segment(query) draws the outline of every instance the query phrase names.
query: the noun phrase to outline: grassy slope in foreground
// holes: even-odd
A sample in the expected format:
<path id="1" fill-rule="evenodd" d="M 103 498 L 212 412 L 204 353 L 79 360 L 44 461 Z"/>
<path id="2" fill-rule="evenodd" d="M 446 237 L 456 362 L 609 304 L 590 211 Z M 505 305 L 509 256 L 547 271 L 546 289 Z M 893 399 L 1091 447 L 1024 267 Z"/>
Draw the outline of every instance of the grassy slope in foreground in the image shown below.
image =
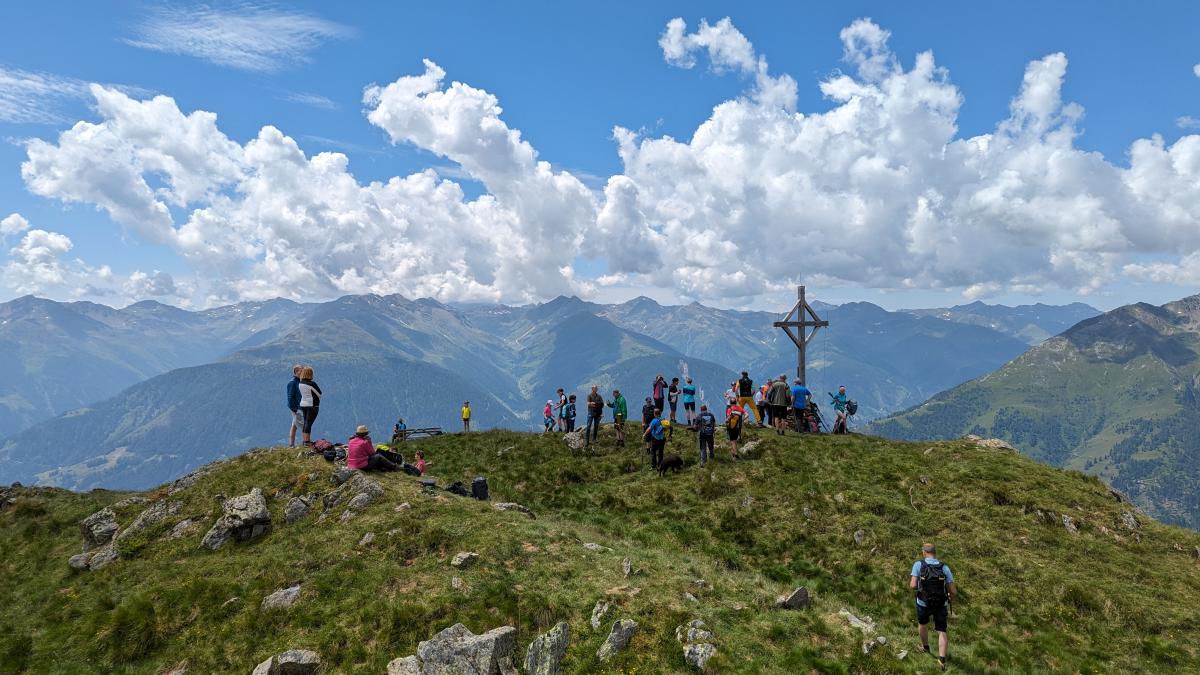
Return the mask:
<path id="1" fill-rule="evenodd" d="M 571 457 L 559 438 L 492 432 L 420 442 L 442 482 L 487 474 L 495 501 L 518 501 L 537 512 L 536 520 L 453 495 L 426 496 L 407 475 L 382 475 L 385 495 L 348 522 L 310 516 L 292 525 L 282 523 L 286 492 L 329 491 L 330 464 L 279 449 L 254 452 L 218 465 L 193 486 L 167 498 L 161 489 L 145 496 L 182 501 L 179 514 L 124 542 L 122 559 L 98 572 L 74 573 L 65 561 L 80 549 L 79 519 L 125 496 L 107 492 L 20 491 L 16 504 L 0 511 L 0 607 L 0 672 L 158 672 L 185 659 L 193 672 L 247 672 L 255 663 L 290 647 L 319 651 L 330 672 L 382 672 L 390 659 L 413 653 L 419 641 L 458 621 L 479 632 L 507 623 L 518 627 L 520 648 L 560 619 L 570 622 L 573 634 L 564 672 L 686 672 L 674 628 L 695 617 L 707 621 L 720 647 L 709 668 L 722 672 L 930 672 L 936 663 L 916 650 L 907 572 L 922 539 L 937 539 L 963 591 L 951 622 L 956 672 L 1147 672 L 1198 667 L 1200 576 L 1192 554 L 1200 535 L 1143 518 L 1137 539 L 1121 525 L 1121 504 L 1099 480 L 961 442 L 904 444 L 867 437 L 779 437 L 762 434 L 753 458 L 658 479 L 634 448 L 589 458 Z M 209 552 L 198 541 L 219 513 L 220 496 L 244 494 L 257 485 L 267 494 L 276 529 L 260 540 Z M 628 651 L 605 665 L 593 656 L 614 620 L 625 616 L 642 625 Z M 873 617 L 890 644 L 864 656 L 860 637 L 836 614 L 842 608 Z M 799 584 L 814 592 L 814 607 L 802 613 L 772 609 L 774 596 Z M 300 599 L 290 610 L 260 611 L 262 597 L 295 582 L 304 584 Z M 591 608 L 602 597 L 614 603 L 599 632 L 588 625 Z M 449 558 L 466 549 L 481 553 L 479 564 L 464 572 L 450 567 Z M 163 535 L 187 516 L 200 520 L 198 532 L 169 541 Z M 1037 510 L 1072 516 L 1080 531 L 1071 535 L 1059 521 L 1039 518 Z M 691 434 L 679 433 L 672 448 L 694 461 Z M 624 556 L 645 573 L 624 579 L 620 567 Z M 612 552 L 586 552 L 585 541 L 611 546 Z M 122 527 L 144 506 L 119 511 Z M 357 545 L 366 532 L 377 533 L 374 545 Z M 453 590 L 453 576 L 462 577 L 466 588 Z"/>

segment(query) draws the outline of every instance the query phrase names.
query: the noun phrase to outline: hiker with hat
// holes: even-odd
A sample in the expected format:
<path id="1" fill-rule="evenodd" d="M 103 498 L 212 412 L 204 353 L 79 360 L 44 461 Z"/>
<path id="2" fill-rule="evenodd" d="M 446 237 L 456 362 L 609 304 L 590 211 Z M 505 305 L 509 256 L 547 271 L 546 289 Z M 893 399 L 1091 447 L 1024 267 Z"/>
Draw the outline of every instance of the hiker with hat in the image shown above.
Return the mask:
<path id="1" fill-rule="evenodd" d="M 916 612 L 922 651 L 929 654 L 928 623 L 932 617 L 938 637 L 938 659 L 942 671 L 946 668 L 948 641 L 948 617 L 950 604 L 957 594 L 957 586 L 949 566 L 941 562 L 936 555 L 936 546 L 932 543 L 925 543 L 922 547 L 922 558 L 913 564 L 910 577 L 910 588 L 916 592 Z"/>
<path id="2" fill-rule="evenodd" d="M 607 406 L 613 409 L 614 427 L 618 447 L 624 447 L 625 443 L 625 423 L 628 413 L 627 401 L 618 389 L 613 389 L 613 400 L 607 403 Z"/>
<path id="3" fill-rule="evenodd" d="M 386 453 L 382 451 L 377 451 L 369 435 L 369 428 L 365 425 L 359 425 L 348 443 L 346 460 L 347 468 L 365 471 L 401 471 L 402 459 L 395 453 Z M 387 456 L 392 455 L 395 459 Z"/>

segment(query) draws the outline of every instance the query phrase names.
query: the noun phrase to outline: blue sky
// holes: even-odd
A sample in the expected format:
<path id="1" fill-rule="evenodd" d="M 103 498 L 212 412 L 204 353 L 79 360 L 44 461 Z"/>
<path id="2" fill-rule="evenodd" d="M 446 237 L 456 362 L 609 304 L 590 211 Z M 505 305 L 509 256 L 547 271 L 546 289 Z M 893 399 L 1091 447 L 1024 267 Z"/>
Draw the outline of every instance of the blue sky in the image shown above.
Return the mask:
<path id="1" fill-rule="evenodd" d="M 1007 3 L 1003 9 L 971 3 L 763 3 L 752 6 L 710 3 L 473 3 L 211 4 L 218 16 L 275 16 L 310 28 L 257 63 L 230 61 L 167 45 L 147 49 L 149 27 L 169 16 L 176 26 L 196 19 L 195 5 L 117 2 L 101 5 L 44 1 L 9 5 L 0 34 L 0 74 L 38 79 L 52 92 L 18 107 L 29 88 L 5 94 L 0 75 L 0 113 L 9 95 L 9 115 L 0 128 L 0 217 L 17 212 L 29 225 L 10 228 L 2 250 L 7 253 L 32 229 L 62 234 L 71 244 L 53 263 L 29 253 L 8 253 L 10 275 L 40 270 L 46 278 L 0 290 L 0 301 L 29 291 L 60 298 L 88 297 L 118 305 L 150 294 L 170 302 L 201 304 L 274 294 L 312 297 L 362 289 L 435 294 L 445 299 L 479 299 L 492 289 L 504 302 L 537 299 L 559 288 L 607 300 L 646 294 L 668 302 L 697 299 L 714 305 L 768 307 L 787 302 L 780 288 L 803 275 L 831 301 L 866 299 L 892 307 L 954 304 L 978 297 L 990 302 L 1063 302 L 1080 299 L 1103 308 L 1138 300 L 1162 302 L 1195 292 L 1192 233 L 1171 234 L 1190 221 L 1166 218 L 1153 242 L 1132 244 L 1103 263 L 1113 268 L 1098 279 L 1085 273 L 1103 245 L 1065 241 L 1062 233 L 1041 243 L 1008 222 L 1023 256 L 1045 244 L 1056 262 L 1032 261 L 1028 274 L 1014 263 L 978 277 L 963 269 L 939 277 L 937 269 L 953 267 L 953 252 L 930 253 L 926 268 L 889 269 L 885 261 L 857 258 L 873 239 L 820 246 L 821 266 L 801 262 L 805 246 L 788 252 L 791 261 L 764 261 L 762 276 L 731 276 L 774 255 L 770 242 L 743 234 L 755 221 L 677 223 L 698 232 L 706 226 L 739 245 L 735 252 L 703 237 L 677 238 L 653 203 L 638 203 L 647 220 L 645 236 L 630 236 L 629 249 L 655 248 L 652 264 L 596 252 L 597 233 L 582 225 L 566 248 L 579 247 L 565 259 L 532 254 L 523 266 L 574 267 L 566 279 L 502 280 L 496 251 L 476 254 L 466 233 L 461 258 L 429 263 L 466 271 L 428 287 L 408 276 L 362 287 L 362 270 L 345 276 L 346 267 L 314 272 L 337 281 L 309 286 L 302 280 L 271 287 L 261 263 L 273 244 L 266 241 L 239 260 L 205 258 L 172 237 L 149 237 L 87 200 L 48 190 L 35 195 L 20 171 L 32 137 L 52 144 L 77 120 L 102 120 L 82 83 L 118 85 L 134 102 L 159 93 L 171 97 L 184 116 L 198 110 L 216 112 L 219 131 L 244 146 L 269 124 L 293 139 L 307 155 L 333 150 L 349 157 L 348 171 L 361 185 L 432 168 L 461 186 L 465 203 L 498 190 L 482 176 L 440 139 L 368 122 L 363 87 L 422 74 L 426 58 L 445 71 L 444 88 L 453 80 L 498 97 L 502 121 L 557 171 L 566 171 L 593 192 L 600 210 L 608 179 L 625 171 L 613 126 L 634 130 L 642 140 L 670 136 L 685 145 L 716 105 L 753 96 L 753 76 L 698 50 L 695 68 L 668 64 L 659 41 L 669 20 L 681 16 L 690 31 L 728 16 L 776 77 L 788 75 L 796 82 L 795 111 L 824 114 L 842 105 L 819 87 L 840 72 L 852 73 L 839 32 L 863 16 L 889 32 L 888 49 L 904 70 L 912 68 L 917 54 L 929 49 L 963 99 L 953 115 L 957 140 L 993 133 L 1010 112 L 1028 64 L 1061 51 L 1069 61 L 1060 96 L 1086 111 L 1074 123 L 1073 151 L 1101 153 L 1114 170 L 1130 170 L 1130 143 L 1159 135 L 1168 148 L 1189 131 L 1179 118 L 1200 117 L 1200 80 L 1192 67 L 1200 60 L 1194 37 L 1200 8 L 1190 3 Z M 705 246 L 729 272 L 662 274 L 657 269 L 698 265 L 679 253 Z M 644 200 L 676 189 L 650 175 L 627 172 Z M 129 281 L 129 275 L 165 273 L 176 283 L 169 295 Z M 1154 199 L 1140 193 L 1137 208 L 1111 204 L 1105 212 L 1130 219 Z M 177 228 L 204 202 L 168 205 Z M 530 249 L 565 246 L 516 227 Z M 765 227 L 792 238 L 780 216 L 764 215 Z M 101 284 L 79 284 L 104 265 L 112 272 Z M 392 269 L 404 258 L 395 253 L 371 262 Z M 232 285 L 212 274 L 214 266 L 246 282 Z M 286 266 L 317 268 L 314 259 L 288 258 Z M 1058 261 L 1073 254 L 1087 259 L 1066 270 Z M 1172 178 L 1194 186 L 1196 174 L 1187 170 Z M 837 240 L 821 223 L 803 229 Z M 414 237 L 406 255 L 432 243 Z M 963 214 L 942 215 L 949 229 Z M 66 271 L 45 266 L 84 263 Z M 356 257 L 371 257 L 369 241 Z M 228 184 L 215 193 L 238 194 Z M 1091 191 L 1104 193 L 1099 177 Z"/>

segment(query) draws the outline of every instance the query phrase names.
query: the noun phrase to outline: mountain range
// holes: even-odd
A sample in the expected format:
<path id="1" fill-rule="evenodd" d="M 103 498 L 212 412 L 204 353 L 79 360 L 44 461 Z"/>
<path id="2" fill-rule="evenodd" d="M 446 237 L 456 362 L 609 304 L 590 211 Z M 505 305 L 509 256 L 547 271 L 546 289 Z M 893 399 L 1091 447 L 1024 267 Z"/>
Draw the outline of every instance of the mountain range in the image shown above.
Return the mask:
<path id="1" fill-rule="evenodd" d="M 0 306 L 0 344 L 12 347 L 3 359 L 5 440 L 0 441 L 0 482 L 17 480 L 73 487 L 144 488 L 250 446 L 278 444 L 286 437 L 283 389 L 293 362 L 311 363 L 326 394 L 315 434 L 337 440 L 365 421 L 383 438 L 399 414 L 412 426 L 457 427 L 459 405 L 470 400 L 476 427 L 538 428 L 542 404 L 560 386 L 583 397 L 591 383 L 608 395 L 615 386 L 627 393 L 634 416 L 655 374 L 691 374 L 709 403 L 719 402 L 723 391 L 743 368 L 757 381 L 794 371 L 795 350 L 772 324 L 777 314 L 714 309 L 698 304 L 666 307 L 644 297 L 610 306 L 568 297 L 526 306 L 443 304 L 433 300 L 367 295 L 307 304 L 276 300 L 191 312 L 155 303 L 142 303 L 118 310 L 97 305 L 22 298 Z M 919 403 L 934 393 L 993 370 L 1026 350 L 1023 339 L 995 328 L 854 303 L 819 308 L 832 325 L 818 336 L 810 353 L 809 385 L 819 396 L 843 382 L 860 401 L 861 419 L 870 419 Z"/>
<path id="2" fill-rule="evenodd" d="M 1160 306 L 1141 303 L 1124 306 L 1082 322 L 1035 347 L 997 371 L 954 387 L 911 409 L 871 424 L 870 431 L 889 437 L 914 440 L 953 437 L 966 433 L 1007 439 L 1027 455 L 1051 464 L 1096 474 L 1127 494 L 1146 512 L 1168 522 L 1200 528 L 1200 438 L 1194 431 L 1200 424 L 1200 294 Z"/>

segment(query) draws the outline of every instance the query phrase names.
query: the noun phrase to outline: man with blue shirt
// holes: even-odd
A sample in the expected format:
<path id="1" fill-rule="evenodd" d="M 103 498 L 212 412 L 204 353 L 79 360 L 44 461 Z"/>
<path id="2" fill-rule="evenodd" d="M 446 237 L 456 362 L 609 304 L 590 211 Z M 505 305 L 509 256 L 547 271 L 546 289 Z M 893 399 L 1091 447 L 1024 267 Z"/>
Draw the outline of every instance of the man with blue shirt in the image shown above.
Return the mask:
<path id="1" fill-rule="evenodd" d="M 662 462 L 666 439 L 666 435 L 661 416 L 662 412 L 661 409 L 654 409 L 653 413 L 653 417 L 647 426 L 644 435 L 644 439 L 649 441 L 649 450 L 652 469 L 657 469 Z"/>
<path id="2" fill-rule="evenodd" d="M 689 375 L 681 389 L 681 396 L 684 407 L 686 422 L 689 427 L 692 427 L 696 420 L 696 397 L 697 389 Z"/>
<path id="3" fill-rule="evenodd" d="M 295 364 L 292 369 L 293 377 L 287 384 L 286 389 L 287 401 L 287 405 L 291 413 L 292 420 L 289 435 L 289 447 L 295 447 L 295 441 L 297 430 L 303 428 L 304 424 L 303 416 L 300 410 L 301 395 L 299 390 L 300 378 L 300 373 L 303 368 L 302 364 Z"/>
<path id="4" fill-rule="evenodd" d="M 929 653 L 928 634 L 928 623 L 932 617 L 938 636 L 938 660 L 942 670 L 946 669 L 947 650 L 948 646 L 947 625 L 949 605 L 957 594 L 957 588 L 950 567 L 937 559 L 935 544 L 925 543 L 922 547 L 922 559 L 915 562 L 911 570 L 910 588 L 916 590 L 916 611 L 922 650 Z"/>
<path id="5" fill-rule="evenodd" d="M 791 388 L 795 429 L 798 433 L 808 431 L 806 421 L 808 404 L 811 397 L 811 391 L 807 389 L 798 377 Z"/>

